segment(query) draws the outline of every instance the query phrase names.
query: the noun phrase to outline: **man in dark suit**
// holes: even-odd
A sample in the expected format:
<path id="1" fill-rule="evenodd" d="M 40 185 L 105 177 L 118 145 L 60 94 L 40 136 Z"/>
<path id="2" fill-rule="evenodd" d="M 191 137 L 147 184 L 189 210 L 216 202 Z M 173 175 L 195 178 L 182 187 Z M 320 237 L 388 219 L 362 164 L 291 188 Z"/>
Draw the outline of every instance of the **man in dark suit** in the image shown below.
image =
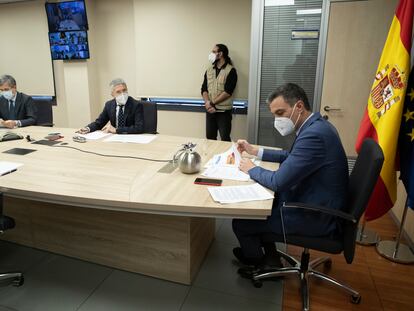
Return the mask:
<path id="1" fill-rule="evenodd" d="M 240 152 L 245 151 L 249 154 L 257 156 L 263 160 L 281 163 L 278 170 L 272 171 L 256 166 L 249 159 L 241 159 L 240 170 L 249 174 L 252 179 L 267 188 L 275 192 L 272 213 L 266 220 L 249 220 L 233 219 L 233 228 L 241 247 L 233 250 L 234 255 L 243 263 L 249 265 L 260 265 L 265 264 L 267 260 L 276 254 L 274 243 L 268 243 L 272 235 L 305 234 L 311 236 L 334 235 L 337 229 L 337 222 L 332 217 L 297 209 L 288 209 L 282 208 L 283 202 L 298 202 L 341 210 L 345 205 L 348 180 L 348 169 L 346 156 L 336 129 L 318 113 L 312 113 L 311 108 L 304 90 L 295 84 L 289 83 L 277 88 L 267 99 L 271 113 L 275 116 L 274 126 L 283 136 L 296 132 L 296 139 L 290 151 L 264 149 L 254 147 L 244 140 L 238 140 L 238 148 Z"/>
<path id="2" fill-rule="evenodd" d="M 107 133 L 126 134 L 138 134 L 144 132 L 143 105 L 138 101 L 128 95 L 128 89 L 125 81 L 121 79 L 116 79 L 110 82 L 111 90 L 112 100 L 106 102 L 103 110 L 96 120 L 85 127 L 78 130 L 78 133 L 84 134 L 98 130 L 101 130 Z"/>
<path id="3" fill-rule="evenodd" d="M 4 75 L 0 77 L 0 125 L 4 127 L 11 128 L 28 126 L 36 124 L 36 108 L 33 99 L 29 96 L 21 92 L 17 92 L 16 85 L 16 81 L 11 75 Z"/>

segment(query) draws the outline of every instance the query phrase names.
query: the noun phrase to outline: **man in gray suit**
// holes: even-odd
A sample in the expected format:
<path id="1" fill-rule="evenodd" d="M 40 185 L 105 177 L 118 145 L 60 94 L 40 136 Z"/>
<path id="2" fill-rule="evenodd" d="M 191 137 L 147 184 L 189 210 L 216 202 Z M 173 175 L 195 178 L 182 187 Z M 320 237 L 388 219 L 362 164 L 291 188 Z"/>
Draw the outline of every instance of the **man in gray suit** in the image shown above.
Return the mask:
<path id="1" fill-rule="evenodd" d="M 0 76 L 0 126 L 11 128 L 28 126 L 36 124 L 36 108 L 33 99 L 29 96 L 21 92 L 17 92 L 16 85 L 16 81 L 11 75 Z"/>

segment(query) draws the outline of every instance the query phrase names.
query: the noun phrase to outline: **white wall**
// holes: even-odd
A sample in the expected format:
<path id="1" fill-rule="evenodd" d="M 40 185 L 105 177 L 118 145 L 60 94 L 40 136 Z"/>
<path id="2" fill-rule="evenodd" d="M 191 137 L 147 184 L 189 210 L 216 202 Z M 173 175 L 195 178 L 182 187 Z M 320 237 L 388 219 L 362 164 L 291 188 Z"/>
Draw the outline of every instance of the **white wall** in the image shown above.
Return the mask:
<path id="1" fill-rule="evenodd" d="M 109 81 L 120 76 L 127 81 L 130 94 L 135 97 L 164 97 L 201 98 L 200 90 L 204 72 L 208 65 L 207 56 L 216 43 L 225 43 L 228 47 L 238 73 L 239 78 L 234 97 L 247 99 L 250 32 L 251 0 L 210 1 L 202 0 L 180 0 L 174 1 L 150 0 L 86 0 L 89 25 L 90 60 L 73 65 L 68 62 L 55 61 L 57 86 L 58 105 L 53 112 L 56 126 L 79 127 L 85 125 L 84 118 L 75 117 L 72 106 L 76 106 L 75 111 L 89 111 L 88 119 L 93 120 L 102 109 L 104 102 L 110 98 Z M 205 114 L 193 112 L 159 111 L 159 132 L 165 134 L 201 137 L 205 137 Z M 233 138 L 247 137 L 246 116 L 233 116 Z M 68 85 L 76 86 L 79 94 L 75 97 L 69 93 Z M 77 82 L 86 81 L 83 87 Z"/>
<path id="2" fill-rule="evenodd" d="M 0 4 L 0 27 L 1 31 L 0 64 L 0 75 L 5 74 L 10 74 L 16 79 L 18 88 L 31 95 L 54 95 L 54 90 L 52 64 L 49 50 L 48 33 L 48 27 L 44 4 L 44 1 L 37 0 L 28 2 Z"/>
<path id="3" fill-rule="evenodd" d="M 161 0 L 86 0 L 89 29 L 88 33 L 91 59 L 84 61 L 54 61 L 56 87 L 57 105 L 54 109 L 54 124 L 59 127 L 81 127 L 95 119 L 110 96 L 109 81 L 120 76 L 127 81 L 130 93 L 133 97 L 162 97 L 201 98 L 200 91 L 204 72 L 208 65 L 207 56 L 216 43 L 223 43 L 228 46 L 239 77 L 238 84 L 234 93 L 235 98 L 247 99 L 250 31 L 251 0 L 177 0 L 173 1 Z M 53 82 L 40 76 L 40 70 L 35 69 L 39 61 L 28 58 L 36 47 L 42 46 L 42 58 L 47 60 L 51 66 L 44 1 L 37 0 L 23 3 L 0 5 L 0 25 L 13 25 L 13 32 L 8 38 L 14 47 L 13 53 L 2 48 L 1 59 L 12 59 L 8 67 L 2 60 L 0 71 L 15 74 L 21 91 L 31 94 L 53 93 Z M 159 121 L 160 133 L 188 136 L 205 137 L 205 113 L 193 113 L 161 111 Z M 235 116 L 233 124 L 233 136 L 246 137 L 246 117 Z M 30 61 L 30 65 L 26 66 L 22 74 L 17 73 L 18 62 L 24 59 L 23 53 Z M 39 84 L 49 87 L 49 91 L 34 92 Z M 28 73 L 34 73 L 27 80 Z M 186 126 L 174 126 L 178 123 Z"/>

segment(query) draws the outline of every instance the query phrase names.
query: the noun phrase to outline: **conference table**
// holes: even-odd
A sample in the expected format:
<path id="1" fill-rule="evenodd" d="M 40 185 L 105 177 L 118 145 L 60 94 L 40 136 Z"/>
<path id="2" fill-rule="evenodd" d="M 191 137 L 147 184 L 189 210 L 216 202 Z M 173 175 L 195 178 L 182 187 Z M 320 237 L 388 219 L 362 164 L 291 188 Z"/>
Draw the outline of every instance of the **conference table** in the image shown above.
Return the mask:
<path id="1" fill-rule="evenodd" d="M 190 142 L 196 143 L 204 165 L 213 155 L 221 153 L 230 148 L 231 143 L 197 138 L 159 135 L 151 142 L 146 144 L 114 142 L 105 142 L 106 137 L 98 140 L 89 140 L 85 143 L 74 142 L 75 129 L 38 127 L 33 126 L 11 130 L 35 141 L 24 139 L 0 142 L 1 160 L 24 164 L 16 171 L 0 177 L 0 190 L 3 194 L 4 213 L 16 219 L 16 227 L 3 235 L 2 239 L 28 246 L 112 267 L 186 284 L 191 284 L 214 238 L 216 217 L 236 218 L 263 218 L 271 214 L 272 200 L 225 204 L 214 202 L 205 185 L 196 185 L 193 180 L 201 174 L 183 174 L 177 168 L 169 172 L 162 172 L 162 168 L 170 163 L 144 160 L 139 158 L 169 161 L 183 144 Z M 49 145 L 44 138 L 51 132 L 59 132 L 63 137 L 54 145 Z M 22 155 L 3 153 L 14 148 L 30 149 L 35 151 Z M 228 180 L 223 180 L 223 186 L 253 183 Z M 274 170 L 277 164 L 262 162 L 261 166 Z"/>

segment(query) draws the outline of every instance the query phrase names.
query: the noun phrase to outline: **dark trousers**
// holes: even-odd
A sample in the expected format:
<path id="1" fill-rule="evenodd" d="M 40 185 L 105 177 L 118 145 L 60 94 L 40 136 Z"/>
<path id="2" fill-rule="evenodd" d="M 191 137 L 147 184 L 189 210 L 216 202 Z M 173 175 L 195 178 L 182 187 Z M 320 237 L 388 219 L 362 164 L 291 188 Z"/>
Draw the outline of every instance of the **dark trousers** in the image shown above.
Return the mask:
<path id="1" fill-rule="evenodd" d="M 231 131 L 232 110 L 225 110 L 221 112 L 210 113 L 206 112 L 206 135 L 207 139 L 217 140 L 217 132 L 219 132 L 222 141 L 231 141 L 230 135 Z"/>
<path id="2" fill-rule="evenodd" d="M 232 226 L 235 234 L 238 240 L 244 256 L 250 259 L 261 259 L 264 255 L 262 248 L 271 243 L 271 241 L 277 241 L 276 236 L 279 236 L 283 234 L 282 225 L 275 224 L 273 219 L 271 227 L 268 220 L 259 220 L 237 219 L 233 219 Z"/>

